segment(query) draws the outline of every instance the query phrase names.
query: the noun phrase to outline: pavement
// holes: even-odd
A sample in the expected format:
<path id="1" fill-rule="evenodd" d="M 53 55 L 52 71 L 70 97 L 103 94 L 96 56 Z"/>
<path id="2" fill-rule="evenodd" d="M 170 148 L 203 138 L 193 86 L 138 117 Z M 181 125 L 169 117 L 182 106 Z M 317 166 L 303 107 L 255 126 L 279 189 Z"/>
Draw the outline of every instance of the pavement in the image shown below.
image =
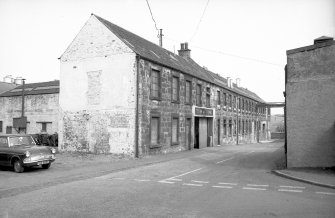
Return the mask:
<path id="1" fill-rule="evenodd" d="M 273 173 L 277 175 L 285 178 L 294 180 L 311 184 L 319 186 L 324 187 L 335 189 L 335 169 L 333 168 L 291 168 L 293 169 L 272 170 Z"/>

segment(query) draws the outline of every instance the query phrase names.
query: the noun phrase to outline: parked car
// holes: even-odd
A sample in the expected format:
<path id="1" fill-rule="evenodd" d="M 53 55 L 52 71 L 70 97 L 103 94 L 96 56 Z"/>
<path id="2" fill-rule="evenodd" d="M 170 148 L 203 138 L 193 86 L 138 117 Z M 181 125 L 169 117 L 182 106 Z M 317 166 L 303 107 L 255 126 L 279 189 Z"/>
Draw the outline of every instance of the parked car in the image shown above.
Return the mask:
<path id="1" fill-rule="evenodd" d="M 50 147 L 37 145 L 31 135 L 9 134 L 0 135 L 0 165 L 5 166 L 9 166 L 13 167 L 15 172 L 22 173 L 26 167 L 40 166 L 44 169 L 48 169 L 55 160 L 55 156 L 56 150 Z"/>

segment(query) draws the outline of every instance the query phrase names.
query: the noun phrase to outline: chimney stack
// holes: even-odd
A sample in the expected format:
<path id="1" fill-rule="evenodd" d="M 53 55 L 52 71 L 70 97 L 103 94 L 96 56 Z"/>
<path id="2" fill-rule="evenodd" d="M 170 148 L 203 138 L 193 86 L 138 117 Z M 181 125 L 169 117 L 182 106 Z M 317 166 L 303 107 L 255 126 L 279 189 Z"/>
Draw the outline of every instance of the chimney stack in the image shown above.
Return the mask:
<path id="1" fill-rule="evenodd" d="M 179 56 L 184 57 L 186 59 L 187 59 L 191 58 L 190 53 L 190 51 L 192 50 L 188 49 L 188 44 L 186 41 L 185 43 L 181 43 L 181 49 L 179 50 L 178 51 Z"/>
<path id="2" fill-rule="evenodd" d="M 233 88 L 232 85 L 232 78 L 228 77 L 227 78 L 227 84 L 229 88 Z"/>
<path id="3" fill-rule="evenodd" d="M 239 89 L 241 86 L 241 79 L 240 78 L 236 78 L 236 85 Z"/>

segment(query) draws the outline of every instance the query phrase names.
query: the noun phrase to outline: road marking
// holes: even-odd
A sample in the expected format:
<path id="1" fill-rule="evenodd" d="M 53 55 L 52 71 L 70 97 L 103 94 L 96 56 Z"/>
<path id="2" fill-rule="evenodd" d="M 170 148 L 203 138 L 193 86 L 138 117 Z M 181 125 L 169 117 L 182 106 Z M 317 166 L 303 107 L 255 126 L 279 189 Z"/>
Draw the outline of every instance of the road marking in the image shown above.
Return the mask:
<path id="1" fill-rule="evenodd" d="M 301 189 L 305 189 L 305 187 L 299 186 L 279 186 L 282 188 L 292 188 Z"/>
<path id="2" fill-rule="evenodd" d="M 215 188 L 219 188 L 230 189 L 234 187 L 229 186 L 211 186 Z"/>
<path id="3" fill-rule="evenodd" d="M 249 190 L 262 191 L 268 190 L 264 188 L 260 188 L 248 187 L 244 187 L 241 189 Z"/>
<path id="4" fill-rule="evenodd" d="M 176 177 L 180 177 L 194 172 L 201 170 L 203 168 L 198 168 L 198 169 L 187 172 L 176 176 L 174 176 L 163 180 L 172 180 L 176 178 Z"/>
<path id="5" fill-rule="evenodd" d="M 237 185 L 237 183 L 226 183 L 220 182 L 217 184 L 228 185 Z"/>
<path id="6" fill-rule="evenodd" d="M 191 180 L 192 182 L 199 183 L 210 183 L 207 181 L 203 181 Z"/>
<path id="7" fill-rule="evenodd" d="M 252 151 L 245 154 L 246 155 L 247 155 L 255 152 L 256 151 Z"/>
<path id="8" fill-rule="evenodd" d="M 171 178 L 167 180 L 178 181 L 182 181 L 182 179 L 179 179 Z"/>
<path id="9" fill-rule="evenodd" d="M 247 186 L 258 187 L 269 187 L 269 185 L 265 185 L 251 184 L 247 184 Z"/>
<path id="10" fill-rule="evenodd" d="M 161 183 L 172 184 L 176 183 L 174 182 L 168 181 L 162 180 L 157 182 Z"/>
<path id="11" fill-rule="evenodd" d="M 278 191 L 285 192 L 291 192 L 300 193 L 304 190 L 300 190 L 288 189 L 278 189 Z"/>
<path id="12" fill-rule="evenodd" d="M 183 183 L 183 185 L 192 186 L 203 186 L 203 184 L 197 184 L 187 183 Z"/>
<path id="13" fill-rule="evenodd" d="M 318 194 L 331 195 L 335 195 L 335 193 L 329 192 L 314 192 Z"/>
<path id="14" fill-rule="evenodd" d="M 124 180 L 126 178 L 120 178 L 116 177 L 118 178 L 109 178 L 112 180 Z"/>
<path id="15" fill-rule="evenodd" d="M 217 164 L 222 163 L 222 162 L 230 160 L 234 158 L 235 157 L 232 157 L 218 162 L 215 163 Z"/>
<path id="16" fill-rule="evenodd" d="M 147 182 L 152 180 L 144 179 L 133 179 L 136 181 L 143 182 Z"/>

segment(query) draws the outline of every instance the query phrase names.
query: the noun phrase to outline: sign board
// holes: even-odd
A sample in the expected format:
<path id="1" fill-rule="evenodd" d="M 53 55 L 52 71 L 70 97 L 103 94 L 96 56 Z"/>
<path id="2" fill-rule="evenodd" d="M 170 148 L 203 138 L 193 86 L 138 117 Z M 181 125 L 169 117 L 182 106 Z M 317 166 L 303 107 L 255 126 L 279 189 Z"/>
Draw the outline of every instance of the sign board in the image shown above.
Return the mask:
<path id="1" fill-rule="evenodd" d="M 26 128 L 27 126 L 27 117 L 19 117 L 17 118 L 13 118 L 13 127 L 16 128 Z"/>
<path id="2" fill-rule="evenodd" d="M 212 117 L 214 113 L 213 110 L 213 109 L 197 108 L 195 108 L 195 116 L 210 116 Z"/>

